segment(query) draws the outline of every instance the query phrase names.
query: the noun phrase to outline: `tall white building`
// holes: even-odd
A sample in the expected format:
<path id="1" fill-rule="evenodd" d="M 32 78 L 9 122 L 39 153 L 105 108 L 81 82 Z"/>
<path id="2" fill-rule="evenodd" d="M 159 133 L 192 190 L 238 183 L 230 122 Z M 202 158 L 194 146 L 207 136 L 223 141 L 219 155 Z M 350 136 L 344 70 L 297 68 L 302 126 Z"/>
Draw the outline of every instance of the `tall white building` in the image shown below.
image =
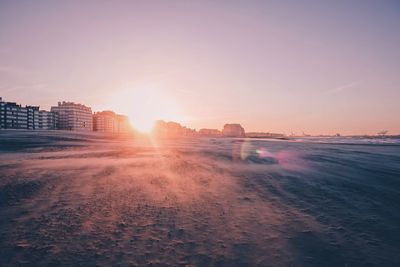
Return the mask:
<path id="1" fill-rule="evenodd" d="M 57 117 L 57 129 L 63 130 L 82 131 L 92 131 L 93 125 L 92 111 L 90 107 L 72 102 L 68 102 L 62 101 L 64 102 L 58 102 L 58 106 L 51 107 L 51 112 L 55 113 Z"/>

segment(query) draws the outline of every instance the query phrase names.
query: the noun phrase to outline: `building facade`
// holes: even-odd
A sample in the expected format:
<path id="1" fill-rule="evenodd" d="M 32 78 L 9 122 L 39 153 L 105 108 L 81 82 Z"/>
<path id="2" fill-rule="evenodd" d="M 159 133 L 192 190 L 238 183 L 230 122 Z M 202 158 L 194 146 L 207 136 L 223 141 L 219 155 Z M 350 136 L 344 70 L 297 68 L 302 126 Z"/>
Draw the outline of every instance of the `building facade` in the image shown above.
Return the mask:
<path id="1" fill-rule="evenodd" d="M 171 121 L 167 122 L 166 122 L 162 120 L 158 120 L 155 124 L 153 131 L 153 134 L 159 137 L 192 137 L 196 136 L 197 132 L 193 129 L 188 128 L 183 126 L 179 123 Z"/>
<path id="2" fill-rule="evenodd" d="M 51 112 L 53 112 L 57 118 L 56 124 L 56 128 L 61 130 L 84 131 L 92 131 L 93 127 L 93 121 L 92 112 L 91 108 L 84 105 L 72 102 L 68 102 L 62 101 L 64 102 L 58 102 L 58 105 L 51 107 Z"/>
<path id="3" fill-rule="evenodd" d="M 216 129 L 210 129 L 202 128 L 204 129 L 200 129 L 198 134 L 200 135 L 198 136 L 211 137 L 220 137 L 222 136 L 222 132 L 220 130 Z"/>
<path id="4" fill-rule="evenodd" d="M 226 137 L 245 137 L 245 131 L 243 127 L 239 124 L 225 124 L 223 129 L 222 131 L 222 135 Z"/>
<path id="5" fill-rule="evenodd" d="M 0 96 L 0 129 L 30 129 L 34 130 L 39 128 L 39 106 L 27 106 L 23 107 L 19 105 L 14 102 L 4 102 Z"/>
<path id="6" fill-rule="evenodd" d="M 127 133 L 132 131 L 132 128 L 130 123 L 128 117 L 124 115 L 116 114 L 116 119 L 118 123 L 117 124 L 117 132 L 120 133 Z"/>
<path id="7" fill-rule="evenodd" d="M 57 114 L 53 112 L 43 110 L 39 110 L 39 115 L 38 128 L 44 130 L 53 130 L 57 129 Z"/>
<path id="8" fill-rule="evenodd" d="M 123 115 L 116 114 L 115 112 L 111 111 L 103 111 L 101 112 L 97 112 L 93 114 L 93 129 L 94 131 L 111 133 L 125 133 L 129 132 L 131 128 L 129 122 L 128 117 Z"/>
<path id="9" fill-rule="evenodd" d="M 101 112 L 95 112 L 93 115 L 93 129 L 94 131 L 103 132 L 108 132 L 112 133 L 116 132 L 117 124 L 115 117 L 115 113 L 111 111 L 103 111 Z"/>

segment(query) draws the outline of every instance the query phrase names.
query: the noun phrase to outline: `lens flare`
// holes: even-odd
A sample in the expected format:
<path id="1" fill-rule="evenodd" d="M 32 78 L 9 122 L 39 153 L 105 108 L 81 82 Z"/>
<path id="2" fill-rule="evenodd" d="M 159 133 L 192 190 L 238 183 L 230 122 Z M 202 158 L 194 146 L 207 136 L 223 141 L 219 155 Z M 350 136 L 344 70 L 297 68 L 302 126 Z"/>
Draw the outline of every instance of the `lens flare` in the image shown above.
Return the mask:
<path id="1" fill-rule="evenodd" d="M 168 93 L 168 91 L 160 86 L 152 85 L 143 85 L 141 86 L 131 86 L 118 90 L 111 100 L 113 108 L 124 114 L 127 114 L 134 129 L 135 129 L 143 133 L 150 133 L 154 126 L 155 120 L 167 120 L 181 122 L 185 120 L 183 114 L 179 108 L 178 104 Z"/>

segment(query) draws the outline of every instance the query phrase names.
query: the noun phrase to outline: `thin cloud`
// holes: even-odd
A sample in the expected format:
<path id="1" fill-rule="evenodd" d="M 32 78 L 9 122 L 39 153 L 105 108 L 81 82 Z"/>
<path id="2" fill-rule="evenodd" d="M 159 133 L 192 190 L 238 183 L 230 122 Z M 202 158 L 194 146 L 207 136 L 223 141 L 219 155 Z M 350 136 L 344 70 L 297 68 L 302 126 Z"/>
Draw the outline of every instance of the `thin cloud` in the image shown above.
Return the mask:
<path id="1" fill-rule="evenodd" d="M 330 89 L 324 92 L 327 94 L 330 95 L 338 94 L 342 92 L 357 86 L 358 85 L 362 82 L 361 80 L 357 80 L 347 84 L 337 87 Z"/>

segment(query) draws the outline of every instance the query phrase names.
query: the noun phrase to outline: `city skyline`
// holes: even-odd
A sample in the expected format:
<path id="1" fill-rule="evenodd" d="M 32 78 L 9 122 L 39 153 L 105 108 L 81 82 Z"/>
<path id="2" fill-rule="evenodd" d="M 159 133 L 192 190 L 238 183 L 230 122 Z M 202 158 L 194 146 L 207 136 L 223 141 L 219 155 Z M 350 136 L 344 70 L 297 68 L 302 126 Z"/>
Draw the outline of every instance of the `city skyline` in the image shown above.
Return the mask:
<path id="1" fill-rule="evenodd" d="M 331 134 L 317 134 L 311 135 L 305 132 L 299 133 L 292 132 L 289 134 L 270 131 L 246 131 L 240 123 L 225 122 L 222 128 L 218 127 L 214 128 L 207 127 L 196 129 L 172 120 L 166 120 L 159 119 L 148 125 L 135 125 L 125 114 L 118 114 L 111 110 L 95 111 L 85 104 L 68 101 L 58 101 L 57 106 L 51 106 L 50 111 L 42 108 L 40 106 L 26 105 L 10 101 L 4 101 L 0 96 L 0 129 L 51 130 L 88 131 L 114 133 L 117 134 L 135 134 L 144 135 L 152 137 L 227 137 L 281 139 L 290 140 L 286 138 L 305 137 L 341 137 L 341 133 Z M 389 133 L 387 129 L 370 135 L 342 135 L 347 137 L 364 136 L 374 136 L 383 137 L 387 136 L 398 137 L 400 134 Z M 61 115 L 60 110 L 67 111 L 68 114 Z"/>
<path id="2" fill-rule="evenodd" d="M 332 3 L 298 1 L 289 6 L 274 1 L 248 3 L 236 1 L 212 3 L 169 1 L 133 2 L 119 1 L 115 4 L 100 2 L 95 3 L 71 1 L 62 3 L 43 1 L 22 4 L 3 0 L 0 4 L 0 94 L 5 100 L 31 105 L 39 105 L 45 109 L 61 100 L 84 103 L 96 110 L 111 110 L 129 116 L 133 124 L 138 123 L 145 127 L 157 119 L 176 121 L 191 128 L 220 128 L 225 122 L 238 122 L 249 132 L 269 131 L 286 133 L 331 134 L 375 134 L 385 129 L 391 134 L 400 134 L 398 119 L 400 107 L 397 103 L 400 96 L 398 71 L 400 67 L 400 35 L 398 31 L 400 5 L 394 1 L 386 1 L 384 6 L 375 1 Z"/>

